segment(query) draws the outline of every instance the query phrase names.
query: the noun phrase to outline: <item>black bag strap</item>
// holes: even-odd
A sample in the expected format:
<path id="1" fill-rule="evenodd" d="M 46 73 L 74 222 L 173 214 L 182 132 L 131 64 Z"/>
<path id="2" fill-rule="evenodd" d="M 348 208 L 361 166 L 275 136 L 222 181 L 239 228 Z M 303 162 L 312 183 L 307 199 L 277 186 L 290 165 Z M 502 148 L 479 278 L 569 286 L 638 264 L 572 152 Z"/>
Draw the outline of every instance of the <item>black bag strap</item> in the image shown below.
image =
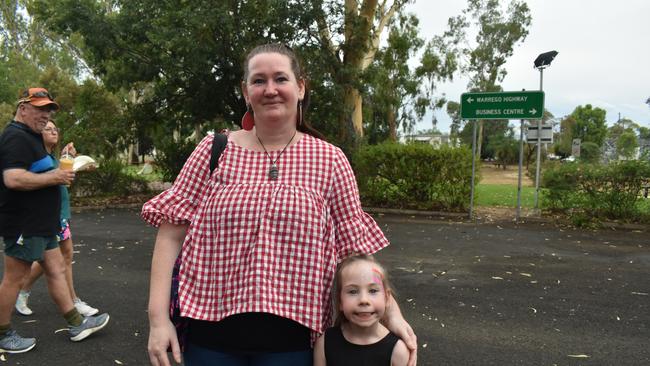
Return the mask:
<path id="1" fill-rule="evenodd" d="M 218 161 L 221 155 L 227 144 L 228 139 L 226 135 L 218 133 L 214 135 L 211 151 L 210 164 L 210 174 L 218 167 Z"/>

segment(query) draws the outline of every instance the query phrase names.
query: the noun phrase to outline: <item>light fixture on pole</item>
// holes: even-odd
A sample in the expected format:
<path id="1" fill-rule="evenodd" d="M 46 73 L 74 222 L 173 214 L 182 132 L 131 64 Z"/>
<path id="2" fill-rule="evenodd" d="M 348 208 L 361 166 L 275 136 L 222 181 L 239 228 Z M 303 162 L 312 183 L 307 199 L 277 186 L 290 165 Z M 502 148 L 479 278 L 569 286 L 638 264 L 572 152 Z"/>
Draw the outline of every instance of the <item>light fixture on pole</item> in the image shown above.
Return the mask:
<path id="1" fill-rule="evenodd" d="M 540 54 L 534 61 L 534 67 L 540 71 L 540 91 L 544 90 L 543 89 L 543 69 L 549 66 L 554 59 L 558 53 L 557 51 L 550 51 Z M 535 185 L 534 204 L 534 208 L 538 210 L 540 170 L 541 150 L 541 140 L 542 122 L 541 118 L 538 122 L 538 126 L 537 155 L 537 159 Z"/>

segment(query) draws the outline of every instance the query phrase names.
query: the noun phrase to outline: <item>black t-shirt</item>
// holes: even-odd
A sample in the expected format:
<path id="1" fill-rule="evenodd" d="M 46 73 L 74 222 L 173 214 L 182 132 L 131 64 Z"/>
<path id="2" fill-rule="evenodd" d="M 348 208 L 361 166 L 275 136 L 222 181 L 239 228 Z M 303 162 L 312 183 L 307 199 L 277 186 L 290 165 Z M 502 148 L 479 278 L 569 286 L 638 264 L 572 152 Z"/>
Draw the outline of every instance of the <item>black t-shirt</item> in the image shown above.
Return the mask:
<path id="1" fill-rule="evenodd" d="M 20 191 L 9 189 L 4 185 L 4 179 L 0 179 L 0 236 L 8 237 L 21 235 L 26 236 L 55 236 L 60 229 L 60 189 L 56 185 L 30 191 Z M 0 136 L 0 171 L 15 168 L 23 169 L 37 174 L 46 172 L 55 168 L 54 160 L 46 151 L 41 134 L 35 132 L 24 124 L 12 121 L 5 129 Z"/>
<path id="2" fill-rule="evenodd" d="M 324 349 L 327 366 L 391 366 L 392 353 L 399 338 L 390 331 L 384 338 L 374 344 L 364 345 L 359 345 L 349 342 L 344 336 L 340 327 L 334 327 L 326 330 L 325 334 Z"/>

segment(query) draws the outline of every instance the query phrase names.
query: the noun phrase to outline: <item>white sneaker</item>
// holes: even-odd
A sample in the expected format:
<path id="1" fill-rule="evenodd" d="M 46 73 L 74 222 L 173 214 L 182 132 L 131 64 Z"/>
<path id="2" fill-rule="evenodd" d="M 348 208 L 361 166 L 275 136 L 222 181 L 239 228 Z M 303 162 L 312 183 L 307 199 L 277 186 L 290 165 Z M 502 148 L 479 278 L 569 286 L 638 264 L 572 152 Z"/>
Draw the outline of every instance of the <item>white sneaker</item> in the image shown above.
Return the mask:
<path id="1" fill-rule="evenodd" d="M 85 302 L 78 298 L 77 297 L 74 301 L 74 305 L 76 309 L 79 313 L 85 317 L 89 317 L 94 315 L 98 313 L 98 309 L 94 308 L 90 306 Z"/>
<path id="2" fill-rule="evenodd" d="M 29 295 L 30 297 L 30 292 L 26 292 L 21 290 L 19 293 L 15 306 L 16 311 L 20 314 L 26 316 L 32 315 L 33 311 L 27 306 Z"/>

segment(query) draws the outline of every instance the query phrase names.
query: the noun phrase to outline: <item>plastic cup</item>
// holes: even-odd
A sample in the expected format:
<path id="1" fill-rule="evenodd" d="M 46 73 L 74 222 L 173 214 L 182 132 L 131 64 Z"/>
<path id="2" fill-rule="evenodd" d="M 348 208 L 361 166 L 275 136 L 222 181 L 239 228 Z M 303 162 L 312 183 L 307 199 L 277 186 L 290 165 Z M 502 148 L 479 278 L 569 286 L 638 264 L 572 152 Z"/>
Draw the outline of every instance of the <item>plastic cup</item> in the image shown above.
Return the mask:
<path id="1" fill-rule="evenodd" d="M 68 171 L 72 171 L 73 170 L 74 160 L 70 155 L 62 155 L 59 161 L 59 168 L 62 170 Z M 68 187 L 71 185 L 67 184 L 64 186 Z"/>
<path id="2" fill-rule="evenodd" d="M 61 170 L 71 171 L 73 170 L 74 160 L 70 157 L 66 157 L 61 157 L 61 159 L 59 161 Z"/>

